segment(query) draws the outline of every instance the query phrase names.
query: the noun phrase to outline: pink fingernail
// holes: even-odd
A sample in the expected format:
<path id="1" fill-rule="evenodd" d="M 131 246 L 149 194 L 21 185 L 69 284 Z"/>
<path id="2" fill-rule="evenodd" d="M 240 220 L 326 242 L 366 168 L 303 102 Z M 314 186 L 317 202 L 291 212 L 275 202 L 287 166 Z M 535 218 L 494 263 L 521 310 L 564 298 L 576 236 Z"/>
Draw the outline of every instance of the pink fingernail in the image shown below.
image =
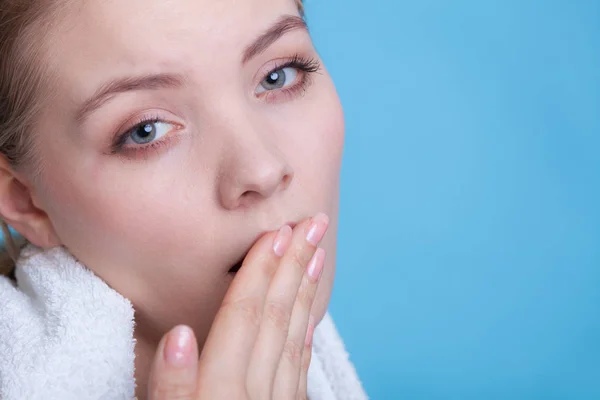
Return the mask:
<path id="1" fill-rule="evenodd" d="M 305 340 L 305 344 L 306 346 L 310 346 L 312 344 L 312 340 L 314 335 L 314 317 L 311 315 L 309 318 L 309 322 L 306 334 Z"/>
<path id="2" fill-rule="evenodd" d="M 321 275 L 323 269 L 326 251 L 322 248 L 318 248 L 315 253 L 311 259 L 307 268 L 307 272 L 313 281 L 318 281 Z"/>
<path id="3" fill-rule="evenodd" d="M 165 346 L 164 351 L 165 361 L 174 367 L 180 368 L 188 366 L 192 363 L 192 347 L 193 333 L 190 327 L 182 325 L 175 327 L 168 337 Z"/>
<path id="4" fill-rule="evenodd" d="M 282 257 L 287 249 L 291 241 L 290 239 L 292 235 L 292 229 L 289 225 L 285 225 L 280 228 L 274 241 L 273 248 L 274 252 L 277 256 Z"/>
<path id="5" fill-rule="evenodd" d="M 312 224 L 308 231 L 306 238 L 307 241 L 316 247 L 323 238 L 326 231 L 329 223 L 329 219 L 327 215 L 323 213 L 318 213 L 312 220 Z"/>

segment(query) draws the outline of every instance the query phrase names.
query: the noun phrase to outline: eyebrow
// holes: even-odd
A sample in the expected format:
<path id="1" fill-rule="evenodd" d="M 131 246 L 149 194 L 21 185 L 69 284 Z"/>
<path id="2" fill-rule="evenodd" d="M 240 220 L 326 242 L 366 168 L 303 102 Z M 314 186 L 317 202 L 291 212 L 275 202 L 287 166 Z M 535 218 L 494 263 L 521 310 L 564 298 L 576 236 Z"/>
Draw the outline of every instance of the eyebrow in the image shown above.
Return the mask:
<path id="1" fill-rule="evenodd" d="M 279 20 L 247 47 L 243 53 L 242 63 L 246 63 L 250 60 L 263 52 L 271 45 L 288 32 L 300 29 L 308 32 L 308 28 L 304 19 L 298 16 L 287 15 L 280 18 Z"/>
<path id="2" fill-rule="evenodd" d="M 76 121 L 79 123 L 83 122 L 92 112 L 99 108 L 105 103 L 117 94 L 130 91 L 143 90 L 154 90 L 162 88 L 177 88 L 183 85 L 184 79 L 181 75 L 173 74 L 154 74 L 136 77 L 129 77 L 119 78 L 108 82 L 98 89 L 90 98 L 85 101 L 76 114 Z"/>
<path id="3" fill-rule="evenodd" d="M 184 80 L 183 76 L 176 74 L 155 74 L 137 77 L 129 77 L 119 78 L 109 81 L 101 87 L 88 99 L 83 104 L 76 113 L 76 121 L 81 124 L 91 113 L 99 108 L 117 94 L 131 91 L 146 90 L 155 90 L 163 88 L 175 88 L 183 86 Z M 243 53 L 242 63 L 246 63 L 263 52 L 270 46 L 288 32 L 300 29 L 308 32 L 308 28 L 304 19 L 299 16 L 287 15 L 282 17 L 248 46 L 246 48 Z"/>

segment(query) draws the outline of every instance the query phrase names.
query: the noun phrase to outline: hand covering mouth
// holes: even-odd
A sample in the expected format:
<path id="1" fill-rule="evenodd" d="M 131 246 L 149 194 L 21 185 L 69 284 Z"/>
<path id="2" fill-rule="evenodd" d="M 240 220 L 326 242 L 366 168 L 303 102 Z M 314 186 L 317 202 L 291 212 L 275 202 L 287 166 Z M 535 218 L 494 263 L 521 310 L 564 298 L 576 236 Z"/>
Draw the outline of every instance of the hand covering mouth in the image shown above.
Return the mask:
<path id="1" fill-rule="evenodd" d="M 250 250 L 254 244 L 253 242 L 251 247 L 245 250 L 244 252 L 240 257 L 236 263 L 232 265 L 230 269 L 228 271 L 229 274 L 234 274 L 238 272 L 242 266 L 243 262 Z M 296 226 L 297 222 L 287 222 L 287 226 L 288 224 L 292 229 Z"/>

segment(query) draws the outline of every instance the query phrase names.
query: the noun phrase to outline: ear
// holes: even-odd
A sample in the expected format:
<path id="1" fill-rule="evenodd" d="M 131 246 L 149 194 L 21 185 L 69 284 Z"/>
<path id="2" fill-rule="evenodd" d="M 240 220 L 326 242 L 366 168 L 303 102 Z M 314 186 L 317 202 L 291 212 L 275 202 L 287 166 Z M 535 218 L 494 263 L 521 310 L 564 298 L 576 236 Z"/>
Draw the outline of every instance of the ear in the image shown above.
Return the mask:
<path id="1" fill-rule="evenodd" d="M 0 156 L 0 215 L 5 222 L 18 232 L 31 243 L 39 247 L 46 248 L 54 247 L 60 245 L 60 241 L 48 216 L 44 211 L 36 206 L 30 190 L 27 184 L 19 178 L 7 161 L 5 157 Z"/>

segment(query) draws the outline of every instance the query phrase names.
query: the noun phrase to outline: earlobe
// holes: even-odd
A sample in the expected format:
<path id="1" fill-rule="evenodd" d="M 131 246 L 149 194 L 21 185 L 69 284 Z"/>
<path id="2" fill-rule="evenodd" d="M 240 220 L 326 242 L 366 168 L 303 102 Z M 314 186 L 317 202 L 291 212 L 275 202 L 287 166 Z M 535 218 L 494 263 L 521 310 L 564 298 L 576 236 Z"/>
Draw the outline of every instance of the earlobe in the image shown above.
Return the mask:
<path id="1" fill-rule="evenodd" d="M 0 215 L 4 221 L 30 242 L 38 247 L 47 248 L 53 247 L 59 245 L 60 243 L 48 215 L 41 209 L 35 206 L 30 191 L 27 187 L 17 176 L 5 158 L 0 155 Z"/>

